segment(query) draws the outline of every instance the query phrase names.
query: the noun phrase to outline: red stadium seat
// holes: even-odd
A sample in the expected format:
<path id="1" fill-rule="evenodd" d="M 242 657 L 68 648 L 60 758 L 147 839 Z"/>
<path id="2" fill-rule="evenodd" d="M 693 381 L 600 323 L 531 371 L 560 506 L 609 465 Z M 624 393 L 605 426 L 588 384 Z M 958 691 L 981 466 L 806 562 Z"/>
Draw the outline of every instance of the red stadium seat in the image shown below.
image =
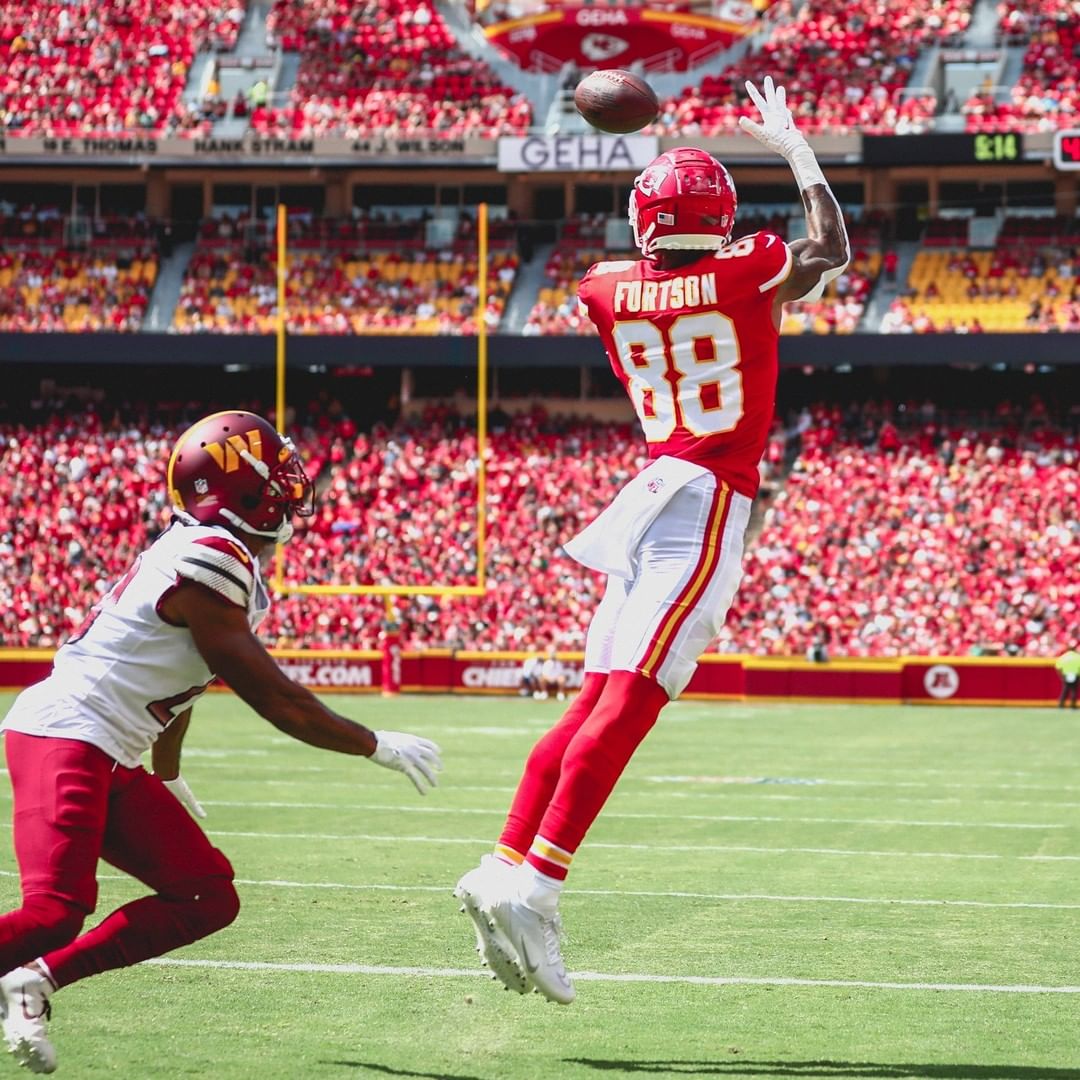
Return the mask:
<path id="1" fill-rule="evenodd" d="M 236 42 L 246 0 L 191 0 L 163 3 L 152 0 L 110 0 L 72 5 L 51 0 L 0 0 L 0 128 L 11 134 L 64 137 L 128 132 L 198 134 L 209 126 L 200 113 L 190 111 L 180 98 L 196 53 L 207 47 L 231 48 Z"/>
<path id="2" fill-rule="evenodd" d="M 1025 408 L 1009 404 L 975 421 L 938 416 L 917 403 L 902 414 L 869 403 L 856 411 L 817 405 L 798 420 L 802 451 L 745 559 L 746 577 L 716 647 L 723 652 L 801 654 L 821 627 L 829 629 L 832 655 L 952 654 L 1004 648 L 1027 655 L 1056 655 L 1080 617 L 1080 586 L 1073 571 L 1075 539 L 1068 512 L 1077 499 L 1076 441 L 1052 425 L 1037 400 Z M 0 636 L 9 645 L 51 645 L 63 640 L 101 594 L 96 584 L 118 576 L 168 518 L 163 476 L 170 447 L 184 421 L 173 406 L 122 414 L 56 406 L 20 423 L 0 424 Z M 550 642 L 580 648 L 603 581 L 558 553 L 559 544 L 588 522 L 645 460 L 640 435 L 631 425 L 552 419 L 537 409 L 494 431 L 489 453 L 489 591 L 482 597 L 414 600 L 402 606 L 405 647 L 515 648 Z M 299 431 L 303 451 L 321 490 L 319 507 L 286 549 L 289 577 L 310 582 L 467 584 L 475 579 L 475 436 L 456 414 L 441 406 L 405 422 L 363 433 L 335 407 L 311 413 Z M 272 644 L 310 647 L 376 647 L 383 608 L 379 597 L 294 597 L 276 601 L 264 631 Z M 783 436 L 770 443 L 768 461 L 783 458 Z M 899 427 L 893 415 L 913 417 L 913 427 Z"/>
<path id="3" fill-rule="evenodd" d="M 931 126 L 936 103 L 933 94 L 904 94 L 919 49 L 957 37 L 969 24 L 971 7 L 969 0 L 940 0 L 932 5 L 913 5 L 896 0 L 809 0 L 792 21 L 778 25 L 760 51 L 748 54 L 722 75 L 705 77 L 698 86 L 685 88 L 680 96 L 665 101 L 654 129 L 664 134 L 717 135 L 736 132 L 740 115 L 757 116 L 742 87 L 745 79 L 758 80 L 767 72 L 787 88 L 789 102 L 801 129 L 809 132 L 842 133 L 857 131 L 865 134 L 925 131 Z"/>
<path id="4" fill-rule="evenodd" d="M 530 103 L 500 82 L 488 66 L 460 50 L 436 7 L 425 0 L 316 0 L 277 0 L 268 22 L 269 35 L 287 50 L 300 52 L 300 70 L 287 106 L 257 108 L 250 118 L 255 131 L 303 136 L 338 135 L 347 137 L 402 136 L 420 132 L 439 138 L 518 133 L 528 130 L 532 115 Z"/>
<path id="5" fill-rule="evenodd" d="M 423 223 L 352 219 L 341 220 L 299 219 L 290 222 L 291 250 L 287 288 L 288 327 L 291 333 L 330 334 L 475 334 L 478 269 L 474 245 L 459 233 L 459 241 L 446 250 L 430 250 L 424 244 Z M 183 333 L 266 333 L 275 330 L 277 303 L 276 266 L 270 247 L 247 248 L 242 223 L 216 218 L 203 224 L 198 248 L 187 268 L 174 320 L 174 330 Z M 487 318 L 489 328 L 497 327 L 516 274 L 517 256 L 494 245 L 489 264 Z"/>

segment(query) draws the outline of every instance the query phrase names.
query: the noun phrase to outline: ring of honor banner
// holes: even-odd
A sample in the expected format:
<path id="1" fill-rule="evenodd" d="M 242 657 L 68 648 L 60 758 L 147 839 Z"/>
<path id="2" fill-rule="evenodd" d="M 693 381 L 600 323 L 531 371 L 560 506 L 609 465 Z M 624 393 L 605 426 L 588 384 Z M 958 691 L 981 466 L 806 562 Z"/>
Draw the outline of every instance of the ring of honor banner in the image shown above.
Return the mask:
<path id="1" fill-rule="evenodd" d="M 485 36 L 526 70 L 557 73 L 568 60 L 583 69 L 615 67 L 625 68 L 639 61 L 647 71 L 685 71 L 715 55 L 755 28 L 753 5 L 736 0 L 724 4 L 724 19 L 681 12 L 655 12 L 646 7 L 590 7 L 568 6 L 493 24 L 484 28 Z"/>

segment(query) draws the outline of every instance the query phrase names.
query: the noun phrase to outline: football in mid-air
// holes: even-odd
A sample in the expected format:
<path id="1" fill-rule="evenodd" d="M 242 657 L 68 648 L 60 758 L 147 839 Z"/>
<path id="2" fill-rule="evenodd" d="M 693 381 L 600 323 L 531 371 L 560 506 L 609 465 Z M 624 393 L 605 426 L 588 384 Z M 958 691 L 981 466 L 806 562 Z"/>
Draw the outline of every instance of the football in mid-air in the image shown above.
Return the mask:
<path id="1" fill-rule="evenodd" d="M 644 80 L 629 72 L 617 69 L 605 69 L 595 71 L 583 79 L 575 89 L 574 100 L 577 110 L 592 126 L 607 133 L 624 134 L 640 130 L 655 119 L 659 110 L 659 103 L 654 91 Z"/>

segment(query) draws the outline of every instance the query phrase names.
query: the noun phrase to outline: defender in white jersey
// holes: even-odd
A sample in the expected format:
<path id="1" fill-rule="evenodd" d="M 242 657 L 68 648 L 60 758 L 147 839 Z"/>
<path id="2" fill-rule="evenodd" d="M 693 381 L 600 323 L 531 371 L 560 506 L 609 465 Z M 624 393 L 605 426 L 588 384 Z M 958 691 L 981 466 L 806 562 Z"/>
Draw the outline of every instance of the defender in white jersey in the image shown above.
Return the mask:
<path id="1" fill-rule="evenodd" d="M 291 537 L 293 516 L 312 513 L 313 489 L 292 443 L 252 413 L 228 412 L 206 417 L 180 437 L 169 464 L 169 488 L 175 507 L 174 522 L 110 590 L 57 655 L 51 675 L 19 696 L 2 725 L 14 799 L 14 841 L 23 894 L 22 906 L 0 917 L 0 1013 L 8 1049 L 32 1072 L 52 1073 L 57 1061 L 46 1031 L 53 991 L 91 974 L 136 963 L 187 944 L 228 925 L 239 911 L 231 866 L 179 803 L 201 818 L 204 812 L 179 774 L 180 748 L 195 702 L 218 676 L 281 731 L 315 746 L 361 756 L 406 774 L 422 795 L 441 767 L 437 745 L 423 738 L 394 732 L 375 732 L 336 714 L 284 675 L 253 634 L 270 607 L 257 562 L 262 551 Z M 154 893 L 121 908 L 80 937 L 84 918 L 96 908 L 98 857 L 147 883 Z M 139 759 L 149 749 L 154 772 L 143 770 Z"/>

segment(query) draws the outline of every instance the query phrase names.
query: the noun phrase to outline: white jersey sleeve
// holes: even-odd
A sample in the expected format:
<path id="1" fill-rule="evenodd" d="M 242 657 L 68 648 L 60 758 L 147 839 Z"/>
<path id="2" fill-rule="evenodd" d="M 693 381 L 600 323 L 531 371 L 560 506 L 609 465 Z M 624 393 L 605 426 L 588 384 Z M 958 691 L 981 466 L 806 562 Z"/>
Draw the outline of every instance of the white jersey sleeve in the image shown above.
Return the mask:
<path id="1" fill-rule="evenodd" d="M 178 578 L 198 583 L 235 606 L 248 611 L 255 584 L 255 566 L 251 555 L 236 541 L 220 534 L 191 539 L 177 554 L 175 569 Z"/>
<path id="2" fill-rule="evenodd" d="M 213 682 L 214 675 L 197 649 L 189 629 L 166 621 L 161 610 L 164 599 L 186 581 L 194 582 L 244 610 L 253 631 L 267 612 L 270 602 L 255 559 L 231 533 L 221 528 L 175 524 L 144 552 L 96 606 L 84 624 L 56 654 L 52 675 L 19 696 L 4 722 L 4 728 L 30 734 L 69 738 L 91 743 L 125 766 L 134 766 L 166 726 L 191 706 Z"/>

